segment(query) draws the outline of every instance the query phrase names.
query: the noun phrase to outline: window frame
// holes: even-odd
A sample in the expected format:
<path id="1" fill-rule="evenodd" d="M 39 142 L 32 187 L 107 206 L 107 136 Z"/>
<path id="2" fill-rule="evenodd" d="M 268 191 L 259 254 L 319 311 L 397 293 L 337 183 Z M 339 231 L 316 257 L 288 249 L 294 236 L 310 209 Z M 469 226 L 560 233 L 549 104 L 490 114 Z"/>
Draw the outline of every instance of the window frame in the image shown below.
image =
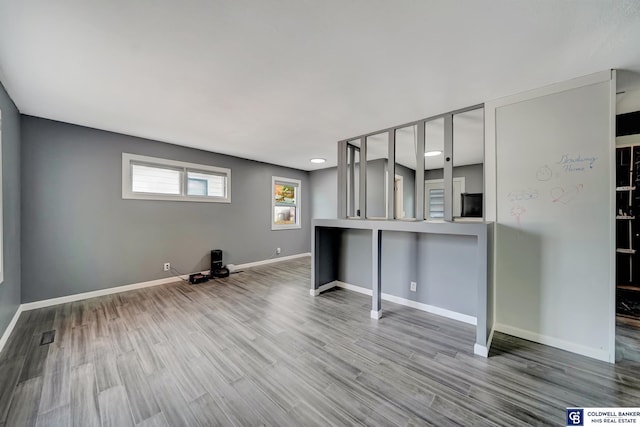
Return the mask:
<path id="1" fill-rule="evenodd" d="M 214 203 L 231 203 L 231 169 L 213 166 L 146 156 L 122 152 L 122 199 L 145 200 L 176 201 L 180 201 Z M 180 173 L 180 194 L 173 195 L 169 194 L 156 193 L 134 192 L 132 189 L 132 168 L 133 164 L 140 164 L 153 167 L 178 170 Z M 188 172 L 197 172 L 201 173 L 224 176 L 225 178 L 225 197 L 207 196 L 197 196 L 188 194 Z"/>
<path id="2" fill-rule="evenodd" d="M 271 230 L 282 230 L 301 229 L 301 214 L 302 204 L 301 200 L 302 196 L 302 184 L 300 180 L 282 177 L 272 176 L 271 189 Z M 276 184 L 290 184 L 296 187 L 296 191 L 295 204 L 277 204 L 275 200 L 275 188 Z M 275 206 L 288 206 L 295 207 L 296 211 L 295 220 L 295 224 L 275 224 Z"/>

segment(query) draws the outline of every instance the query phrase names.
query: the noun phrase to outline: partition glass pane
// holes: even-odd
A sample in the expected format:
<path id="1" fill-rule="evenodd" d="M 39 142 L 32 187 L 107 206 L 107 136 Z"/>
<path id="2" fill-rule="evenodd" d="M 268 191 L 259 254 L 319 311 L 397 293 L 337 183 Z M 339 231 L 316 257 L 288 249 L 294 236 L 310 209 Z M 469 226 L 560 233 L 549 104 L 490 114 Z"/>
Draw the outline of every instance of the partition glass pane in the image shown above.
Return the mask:
<path id="1" fill-rule="evenodd" d="M 417 146 L 417 125 L 413 125 L 395 130 L 395 145 L 394 196 L 394 217 L 397 219 L 410 219 L 415 218 L 415 207 L 414 203 L 415 195 L 416 158 Z"/>
<path id="2" fill-rule="evenodd" d="M 425 123 L 425 170 L 424 174 L 425 184 L 425 193 L 424 197 L 425 205 L 425 220 L 442 220 L 444 217 L 444 208 L 446 203 L 444 191 L 444 118 L 438 118 Z"/>
<path id="3" fill-rule="evenodd" d="M 366 213 L 368 218 L 387 218 L 387 198 L 386 185 L 388 162 L 388 133 L 377 134 L 366 138 L 366 151 L 367 155 L 366 178 Z"/>
<path id="4" fill-rule="evenodd" d="M 353 218 L 360 217 L 359 194 L 360 196 L 360 140 L 352 140 L 347 145 L 347 216 Z"/>
<path id="5" fill-rule="evenodd" d="M 453 217 L 483 217 L 483 201 L 484 175 L 483 171 L 484 153 L 484 109 L 481 108 L 453 115 L 453 174 L 454 182 L 453 205 Z M 456 193 L 456 181 L 464 184 L 460 194 Z"/>

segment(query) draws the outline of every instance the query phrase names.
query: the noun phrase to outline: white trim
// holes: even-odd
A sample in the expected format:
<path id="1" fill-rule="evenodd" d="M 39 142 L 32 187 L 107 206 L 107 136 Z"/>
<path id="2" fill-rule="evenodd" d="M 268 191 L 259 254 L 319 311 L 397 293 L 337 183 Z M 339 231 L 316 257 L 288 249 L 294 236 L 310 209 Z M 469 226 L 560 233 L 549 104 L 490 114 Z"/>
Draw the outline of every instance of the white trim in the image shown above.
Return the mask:
<path id="1" fill-rule="evenodd" d="M 316 289 L 310 289 L 310 295 L 315 297 L 316 296 L 325 291 L 333 288 L 337 286 L 336 281 L 334 281 L 329 283 L 322 285 Z"/>
<path id="2" fill-rule="evenodd" d="M 113 294 L 171 283 L 181 280 L 188 280 L 189 275 L 183 275 L 181 276 L 175 276 L 132 284 L 114 287 L 49 299 L 22 304 L 20 307 L 21 311 L 25 311 L 47 307 L 65 303 L 78 301 L 101 296 Z M 310 253 L 304 253 L 273 259 L 238 265 L 236 267 L 236 271 L 242 268 L 248 268 L 260 265 L 275 263 L 292 259 L 310 256 Z M 201 273 L 208 273 L 208 271 L 204 271 Z"/>
<path id="3" fill-rule="evenodd" d="M 616 148 L 630 147 L 634 147 L 640 145 L 640 134 L 632 134 L 634 135 L 630 135 L 620 136 L 615 138 L 616 144 Z"/>
<path id="4" fill-rule="evenodd" d="M 22 304 L 23 310 L 26 311 L 72 302 L 83 300 L 96 297 L 135 290 L 143 288 L 161 285 L 175 282 L 181 279 L 188 280 L 188 275 L 181 276 L 175 276 L 143 282 L 98 290 L 49 299 Z"/>
<path id="5" fill-rule="evenodd" d="M 367 288 L 362 287 L 350 284 L 344 282 L 336 281 L 336 286 L 345 289 L 353 291 L 359 293 L 364 294 L 368 296 L 372 296 L 373 294 L 372 290 Z"/>
<path id="6" fill-rule="evenodd" d="M 488 104 L 493 109 L 529 100 L 575 89 L 591 85 L 609 81 L 611 80 L 611 75 L 612 69 L 603 71 L 565 81 L 560 82 L 512 95 L 496 99 L 485 103 L 485 109 Z"/>
<path id="7" fill-rule="evenodd" d="M 0 338 L 0 354 L 3 349 L 15 327 L 20 316 L 23 311 L 23 305 L 19 305 L 15 313 L 7 327 L 4 332 Z"/>
<path id="8" fill-rule="evenodd" d="M 213 166 L 153 157 L 122 152 L 122 199 L 147 200 L 176 201 L 215 203 L 231 203 L 231 169 Z M 182 169 L 181 176 L 181 195 L 158 194 L 133 192 L 131 188 L 131 162 L 149 163 L 153 165 L 164 166 Z M 191 196 L 186 193 L 187 178 L 186 176 L 189 171 L 198 172 L 208 172 L 225 175 L 226 179 L 225 187 L 226 197 Z"/>
<path id="9" fill-rule="evenodd" d="M 474 325 L 477 325 L 477 317 L 471 316 L 445 309 L 411 300 L 385 293 L 381 293 L 381 299 L 387 301 L 393 302 L 401 305 L 406 306 L 455 320 Z M 335 286 L 360 293 L 370 296 L 372 296 L 372 291 L 373 290 L 339 281 L 335 281 Z"/>
<path id="10" fill-rule="evenodd" d="M 257 266 L 270 264 L 293 259 L 311 256 L 311 253 L 307 252 L 308 253 L 304 253 L 286 256 L 268 259 L 260 261 L 252 262 L 243 264 L 235 265 L 235 271 L 245 268 L 249 268 Z"/>
<path id="11" fill-rule="evenodd" d="M 515 327 L 497 323 L 499 324 L 495 324 L 495 331 L 501 332 L 516 337 L 535 342 L 564 350 L 582 355 L 607 362 L 610 360 L 610 352 L 600 349 L 585 346 L 571 342 L 525 330 Z"/>
<path id="12" fill-rule="evenodd" d="M 378 311 L 371 310 L 370 313 L 371 320 L 372 319 L 377 320 L 381 318 L 382 316 L 382 310 L 378 310 Z"/>
<path id="13" fill-rule="evenodd" d="M 616 252 L 612 250 L 609 253 L 609 324 L 609 340 L 608 363 L 615 363 L 616 343 Z M 610 93 L 610 138 L 609 142 L 610 150 L 609 166 L 610 170 L 610 183 L 616 183 L 616 112 L 616 97 L 617 75 L 616 70 L 611 70 L 610 75 L 609 89 Z M 617 248 L 616 219 L 614 214 L 610 222 L 609 235 L 609 248 Z M 609 212 L 616 212 L 616 199 L 617 195 L 615 191 L 610 191 L 610 208 Z"/>
<path id="14" fill-rule="evenodd" d="M 382 299 L 388 301 L 420 310 L 469 324 L 473 325 L 477 325 L 477 319 L 476 317 L 456 312 L 442 308 L 399 297 L 390 294 L 382 293 L 381 295 Z"/>
<path id="15" fill-rule="evenodd" d="M 482 357 L 488 358 L 489 353 L 494 333 L 494 329 L 490 333 L 486 346 L 484 346 L 480 344 L 474 344 L 474 354 L 475 354 Z"/>
<path id="16" fill-rule="evenodd" d="M 302 200 L 302 185 L 301 180 L 275 176 L 272 176 L 270 198 L 271 196 L 271 230 L 280 230 L 301 229 Z M 295 204 L 296 214 L 296 224 L 275 224 L 274 212 L 275 210 L 276 204 L 274 196 L 275 187 L 276 183 L 292 184 L 297 187 L 295 198 L 296 202 Z"/>
<path id="17" fill-rule="evenodd" d="M 479 344 L 475 343 L 474 346 L 474 354 L 482 357 L 487 358 L 489 353 L 489 349 L 487 346 L 483 346 Z"/>

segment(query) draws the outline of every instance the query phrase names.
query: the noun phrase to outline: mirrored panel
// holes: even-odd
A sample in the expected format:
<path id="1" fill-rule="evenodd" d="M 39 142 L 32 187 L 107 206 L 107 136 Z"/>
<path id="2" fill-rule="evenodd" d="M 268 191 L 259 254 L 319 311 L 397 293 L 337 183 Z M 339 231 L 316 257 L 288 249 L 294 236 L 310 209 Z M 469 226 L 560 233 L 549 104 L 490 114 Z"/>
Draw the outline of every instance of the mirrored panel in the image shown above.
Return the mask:
<path id="1" fill-rule="evenodd" d="M 417 146 L 417 125 L 412 125 L 395 130 L 395 159 L 394 182 L 394 217 L 397 219 L 415 219 L 415 203 L 414 205 L 415 194 L 416 158 Z"/>
<path id="2" fill-rule="evenodd" d="M 388 163 L 388 133 L 377 134 L 366 138 L 366 204 L 366 214 L 367 218 L 387 218 L 387 201 L 386 182 Z"/>
<path id="3" fill-rule="evenodd" d="M 351 218 L 356 218 L 360 217 L 360 152 L 360 140 L 354 140 L 347 143 L 347 216 Z"/>
<path id="4" fill-rule="evenodd" d="M 424 176 L 425 182 L 424 191 L 425 213 L 425 220 L 443 220 L 446 202 L 444 188 L 444 119 L 442 117 L 425 123 L 425 167 Z M 454 180 L 454 189 L 456 184 Z"/>
<path id="5" fill-rule="evenodd" d="M 483 172 L 484 152 L 484 108 L 472 110 L 453 115 L 453 180 L 454 184 L 453 199 L 453 216 L 467 218 L 481 218 L 483 214 L 483 190 L 484 176 Z"/>

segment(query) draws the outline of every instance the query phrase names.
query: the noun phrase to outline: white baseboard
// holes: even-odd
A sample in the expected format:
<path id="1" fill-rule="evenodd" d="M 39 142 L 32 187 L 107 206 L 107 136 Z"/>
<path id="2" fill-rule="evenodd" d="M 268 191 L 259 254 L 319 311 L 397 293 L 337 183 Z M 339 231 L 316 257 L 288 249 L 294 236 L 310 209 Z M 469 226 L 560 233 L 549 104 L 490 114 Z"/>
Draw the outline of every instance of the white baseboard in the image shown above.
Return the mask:
<path id="1" fill-rule="evenodd" d="M 474 346 L 474 354 L 482 357 L 487 358 L 488 357 L 489 349 L 487 346 L 483 346 L 479 344 L 475 343 Z"/>
<path id="2" fill-rule="evenodd" d="M 345 289 L 349 290 L 363 294 L 370 296 L 374 295 L 372 291 L 373 290 L 362 287 L 350 284 L 344 282 L 336 281 L 336 286 Z"/>
<path id="3" fill-rule="evenodd" d="M 320 293 L 333 288 L 337 286 L 336 280 L 332 282 L 328 283 L 320 286 L 319 288 L 315 289 L 310 289 L 310 292 L 311 296 L 318 296 Z"/>
<path id="4" fill-rule="evenodd" d="M 499 323 L 494 325 L 494 330 L 500 332 L 527 340 L 557 348 L 589 357 L 606 362 L 610 362 L 608 351 L 586 346 L 561 339 L 544 335 L 534 332 Z"/>
<path id="5" fill-rule="evenodd" d="M 477 317 L 471 316 L 434 306 L 399 297 L 382 292 L 381 299 L 417 309 L 423 311 L 449 318 L 455 320 L 474 325 L 477 325 Z M 372 290 L 362 287 L 350 284 L 344 282 L 336 281 L 335 286 L 367 295 L 372 297 Z"/>
<path id="6" fill-rule="evenodd" d="M 171 283 L 181 279 L 188 280 L 188 275 L 175 276 L 132 284 L 114 287 L 93 291 L 27 303 L 21 305 L 21 311 L 25 311 L 52 306 L 101 296 L 113 294 Z M 269 264 L 307 256 L 310 256 L 310 253 L 304 253 L 295 255 L 281 257 L 246 264 L 236 265 L 236 270 L 253 267 L 253 266 Z M 201 273 L 208 273 L 208 270 Z"/>
<path id="7" fill-rule="evenodd" d="M 494 332 L 494 329 L 492 329 L 488 338 L 486 346 L 484 346 L 480 344 L 474 344 L 474 354 L 486 358 L 488 358 L 489 353 Z"/>
<path id="8" fill-rule="evenodd" d="M 15 327 L 20 316 L 20 314 L 24 311 L 22 305 L 19 305 L 15 313 L 7 327 L 4 332 L 0 338 L 0 353 L 3 349 Z"/>
<path id="9" fill-rule="evenodd" d="M 308 253 L 304 253 L 292 255 L 273 258 L 268 259 L 260 261 L 252 262 L 243 264 L 235 265 L 235 270 L 254 267 L 256 266 L 265 265 L 273 263 L 300 258 L 304 257 L 311 256 L 311 252 L 306 252 Z"/>
<path id="10" fill-rule="evenodd" d="M 114 287 L 93 291 L 76 294 L 22 304 L 23 310 L 25 311 L 52 306 L 106 295 L 118 293 L 171 283 L 181 279 L 188 280 L 188 275 L 182 276 L 175 276 L 144 282 L 133 284 Z"/>

